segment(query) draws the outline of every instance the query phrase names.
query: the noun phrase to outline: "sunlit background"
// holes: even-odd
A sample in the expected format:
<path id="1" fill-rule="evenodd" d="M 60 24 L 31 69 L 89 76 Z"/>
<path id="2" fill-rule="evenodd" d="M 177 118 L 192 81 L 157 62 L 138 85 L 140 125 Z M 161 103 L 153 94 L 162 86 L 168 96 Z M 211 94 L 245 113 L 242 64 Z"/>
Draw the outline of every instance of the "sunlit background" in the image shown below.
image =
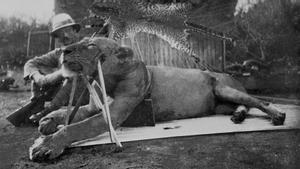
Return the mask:
<path id="1" fill-rule="evenodd" d="M 37 19 L 37 22 L 44 23 L 48 22 L 50 17 L 53 15 L 54 4 L 54 0 L 0 0 L 0 17 L 6 17 L 15 16 L 29 22 L 33 19 Z"/>

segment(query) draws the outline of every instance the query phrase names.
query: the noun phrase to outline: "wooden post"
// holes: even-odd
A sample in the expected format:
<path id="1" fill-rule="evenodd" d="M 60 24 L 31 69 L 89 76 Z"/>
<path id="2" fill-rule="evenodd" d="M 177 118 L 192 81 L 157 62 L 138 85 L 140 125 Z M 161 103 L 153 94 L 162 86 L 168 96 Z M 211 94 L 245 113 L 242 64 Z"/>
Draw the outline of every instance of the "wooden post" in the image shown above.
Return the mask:
<path id="1" fill-rule="evenodd" d="M 49 41 L 49 49 L 47 50 L 51 51 L 54 50 L 55 46 L 55 38 L 50 35 L 48 36 L 50 36 Z"/>
<path id="2" fill-rule="evenodd" d="M 28 33 L 27 44 L 27 52 L 26 50 L 27 54 L 28 55 L 26 55 L 28 59 L 29 57 L 30 44 L 31 34 L 31 29 Z"/>
<path id="3" fill-rule="evenodd" d="M 65 126 L 69 124 L 70 118 L 70 114 L 71 116 L 72 112 L 71 110 L 74 97 L 77 84 L 77 78 L 79 77 L 75 76 L 74 76 L 72 80 L 72 85 L 71 92 L 69 98 L 69 102 L 67 108 L 67 115 L 65 121 Z M 67 80 L 66 78 L 65 83 L 67 83 L 68 78 Z"/>
<path id="4" fill-rule="evenodd" d="M 224 72 L 225 71 L 226 61 L 226 43 L 225 34 L 224 36 L 223 34 L 224 38 L 222 41 L 222 71 Z"/>

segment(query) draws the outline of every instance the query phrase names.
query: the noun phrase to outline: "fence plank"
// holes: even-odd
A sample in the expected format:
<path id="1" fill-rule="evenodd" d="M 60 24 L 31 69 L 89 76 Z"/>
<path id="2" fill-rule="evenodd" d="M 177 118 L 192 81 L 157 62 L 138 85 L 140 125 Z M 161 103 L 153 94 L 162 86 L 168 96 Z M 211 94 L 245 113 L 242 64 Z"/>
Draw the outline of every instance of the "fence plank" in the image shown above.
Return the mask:
<path id="1" fill-rule="evenodd" d="M 173 48 L 165 41 L 161 39 L 154 35 L 143 33 L 139 33 L 134 36 L 121 40 L 119 44 L 126 45 L 132 47 L 135 53 L 135 59 L 143 61 L 148 65 L 154 65 L 171 66 L 185 68 L 201 68 L 200 64 L 195 64 L 194 59 L 187 53 L 178 50 Z M 189 40 L 190 45 L 196 54 L 207 64 L 212 67 L 221 68 L 221 63 L 220 58 L 222 54 L 222 43 L 221 39 L 213 38 L 203 34 L 200 34 L 195 37 Z"/>

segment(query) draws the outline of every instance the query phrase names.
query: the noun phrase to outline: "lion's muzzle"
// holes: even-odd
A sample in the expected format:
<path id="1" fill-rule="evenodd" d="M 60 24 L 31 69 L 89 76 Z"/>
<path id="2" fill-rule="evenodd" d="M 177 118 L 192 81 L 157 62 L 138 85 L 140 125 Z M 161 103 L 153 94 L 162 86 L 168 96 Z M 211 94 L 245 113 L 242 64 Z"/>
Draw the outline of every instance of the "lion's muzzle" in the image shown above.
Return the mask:
<path id="1" fill-rule="evenodd" d="M 83 67 L 80 63 L 76 62 L 71 62 L 63 61 L 62 68 L 63 76 L 66 77 L 72 77 L 78 74 L 83 71 Z"/>
<path id="2" fill-rule="evenodd" d="M 66 67 L 67 68 L 71 71 L 78 73 L 82 71 L 83 70 L 83 66 L 79 63 L 77 62 L 66 62 L 68 63 L 64 63 Z"/>

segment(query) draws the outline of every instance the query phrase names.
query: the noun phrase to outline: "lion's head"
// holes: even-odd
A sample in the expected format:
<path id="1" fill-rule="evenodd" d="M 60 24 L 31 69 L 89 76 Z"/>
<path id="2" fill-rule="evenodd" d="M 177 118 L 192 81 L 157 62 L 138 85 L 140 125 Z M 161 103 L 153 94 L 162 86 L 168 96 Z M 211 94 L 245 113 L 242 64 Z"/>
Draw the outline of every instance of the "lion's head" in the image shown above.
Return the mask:
<path id="1" fill-rule="evenodd" d="M 128 60 L 132 60 L 133 56 L 133 52 L 131 48 L 127 47 L 122 47 L 115 41 L 107 38 L 101 37 L 90 39 L 84 39 L 79 42 L 69 45 L 63 48 L 63 53 L 61 57 L 62 69 L 64 77 L 71 77 L 81 73 L 85 75 L 92 75 L 97 69 L 97 64 L 100 59 L 102 64 L 107 63 L 104 65 L 111 67 L 117 64 L 121 64 L 128 61 Z"/>

